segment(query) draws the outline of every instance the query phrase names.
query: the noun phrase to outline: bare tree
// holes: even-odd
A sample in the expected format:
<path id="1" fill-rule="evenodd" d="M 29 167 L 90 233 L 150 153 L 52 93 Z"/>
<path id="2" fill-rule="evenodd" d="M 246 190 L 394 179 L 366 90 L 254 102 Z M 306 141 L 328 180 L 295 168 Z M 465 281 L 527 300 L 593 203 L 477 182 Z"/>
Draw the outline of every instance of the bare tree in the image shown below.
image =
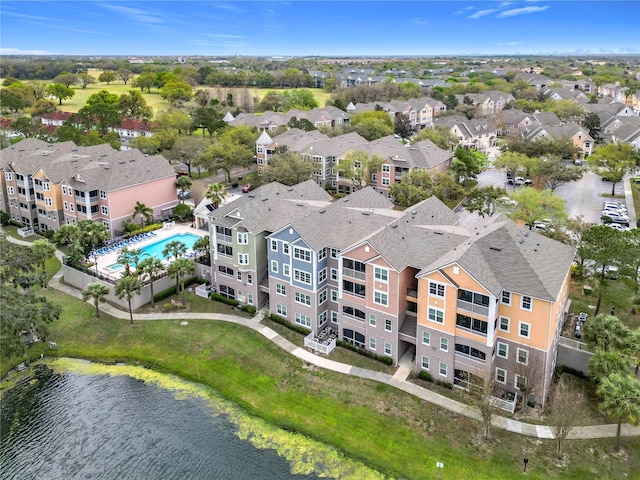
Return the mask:
<path id="1" fill-rule="evenodd" d="M 586 400 L 583 392 L 576 389 L 562 377 L 552 391 L 550 399 L 550 419 L 556 442 L 556 455 L 559 459 L 562 457 L 564 441 L 573 428 L 577 423 L 586 406 Z"/>
<path id="2" fill-rule="evenodd" d="M 527 403 L 528 397 L 536 394 L 541 386 L 543 378 L 543 366 L 540 358 L 532 355 L 530 351 L 520 350 L 516 355 L 516 359 L 511 365 L 511 370 L 514 374 L 515 378 L 516 386 L 519 390 L 522 398 L 521 412 L 526 414 L 527 408 Z"/>
<path id="3" fill-rule="evenodd" d="M 469 392 L 472 396 L 475 404 L 479 410 L 481 414 L 483 425 L 483 439 L 488 441 L 491 437 L 491 422 L 495 407 L 491 402 L 491 398 L 495 391 L 496 387 L 494 375 L 492 369 L 480 370 L 478 369 L 469 375 Z"/>
<path id="4" fill-rule="evenodd" d="M 195 183 L 191 189 L 191 197 L 193 201 L 195 206 L 198 206 L 200 202 L 204 199 L 205 190 L 202 184 L 200 183 Z"/>

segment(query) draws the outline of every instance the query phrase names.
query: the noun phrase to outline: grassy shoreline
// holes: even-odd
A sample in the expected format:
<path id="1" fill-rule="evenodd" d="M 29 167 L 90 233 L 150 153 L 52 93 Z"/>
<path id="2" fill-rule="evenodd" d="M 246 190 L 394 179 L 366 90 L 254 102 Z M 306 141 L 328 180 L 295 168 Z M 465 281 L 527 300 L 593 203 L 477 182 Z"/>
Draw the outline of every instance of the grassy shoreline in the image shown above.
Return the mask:
<path id="1" fill-rule="evenodd" d="M 142 366 L 208 386 L 250 414 L 259 417 L 276 426 L 298 433 L 336 448 L 341 453 L 395 478 L 418 479 L 436 478 L 435 462 L 444 462 L 443 478 L 470 479 L 509 479 L 526 478 L 521 469 L 523 455 L 531 459 L 526 477 L 535 479 L 558 478 L 632 478 L 640 473 L 640 438 L 623 438 L 624 453 L 622 457 L 613 454 L 613 439 L 568 442 L 569 462 L 558 467 L 553 457 L 554 443 L 495 430 L 495 440 L 488 445 L 477 441 L 480 423 L 443 410 L 389 386 L 312 367 L 288 354 L 256 332 L 235 324 L 206 320 L 190 320 L 187 326 L 171 320 L 139 321 L 132 326 L 128 322 L 102 314 L 97 320 L 91 305 L 50 288 L 43 292 L 50 300 L 63 305 L 62 317 L 51 325 L 51 339 L 57 342 L 59 350 L 47 352 L 44 345 L 38 345 L 30 352 L 33 358 L 41 354 L 86 359 L 109 364 L 119 362 Z M 2 376 L 8 363 L 3 360 Z"/>

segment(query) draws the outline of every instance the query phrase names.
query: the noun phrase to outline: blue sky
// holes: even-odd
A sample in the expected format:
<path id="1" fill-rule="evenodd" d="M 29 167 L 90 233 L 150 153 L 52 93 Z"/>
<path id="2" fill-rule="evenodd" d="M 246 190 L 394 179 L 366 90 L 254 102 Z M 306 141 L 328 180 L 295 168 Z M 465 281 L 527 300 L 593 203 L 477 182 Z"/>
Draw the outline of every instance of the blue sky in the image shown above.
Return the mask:
<path id="1" fill-rule="evenodd" d="M 91 0 L 73 1 L 3 0 L 0 4 L 0 54 L 128 55 L 133 56 L 158 55 L 310 55 L 333 56 L 369 55 L 486 55 L 588 53 L 640 53 L 640 0 L 615 1 L 599 0 L 568 1 L 550 0 L 462 2 L 458 1 L 317 1 L 295 0 L 284 2 L 236 0 L 232 1 L 113 1 Z"/>

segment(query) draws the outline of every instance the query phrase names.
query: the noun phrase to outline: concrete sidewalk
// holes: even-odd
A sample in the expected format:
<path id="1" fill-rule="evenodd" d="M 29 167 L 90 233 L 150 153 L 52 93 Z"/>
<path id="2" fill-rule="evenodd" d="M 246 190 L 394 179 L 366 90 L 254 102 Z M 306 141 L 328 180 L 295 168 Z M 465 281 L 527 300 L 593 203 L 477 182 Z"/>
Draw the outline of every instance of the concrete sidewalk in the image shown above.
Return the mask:
<path id="1" fill-rule="evenodd" d="M 323 356 L 317 355 L 287 340 L 270 328 L 260 323 L 263 318 L 264 311 L 259 311 L 252 319 L 231 315 L 207 313 L 183 313 L 133 314 L 134 321 L 173 320 L 215 320 L 236 323 L 255 330 L 287 352 L 305 362 L 325 369 L 386 384 L 447 410 L 480 421 L 481 415 L 477 409 L 407 381 L 413 367 L 412 352 L 408 352 L 400 359 L 398 367 L 394 375 L 361 368 L 331 360 Z M 494 414 L 492 418 L 492 426 L 519 434 L 544 439 L 551 439 L 555 437 L 551 426 L 525 423 Z M 574 439 L 587 439 L 612 438 L 616 436 L 617 424 L 612 424 L 575 427 L 567 438 Z M 62 283 L 62 272 L 58 271 L 49 282 L 49 286 L 77 298 L 82 299 L 81 291 Z M 129 313 L 118 309 L 108 304 L 100 304 L 100 310 L 116 318 L 129 321 Z M 640 427 L 635 427 L 629 424 L 622 424 L 621 436 L 640 436 Z M 7 236 L 9 241 L 25 245 L 30 243 Z M 56 257 L 61 258 L 63 253 L 56 251 Z"/>

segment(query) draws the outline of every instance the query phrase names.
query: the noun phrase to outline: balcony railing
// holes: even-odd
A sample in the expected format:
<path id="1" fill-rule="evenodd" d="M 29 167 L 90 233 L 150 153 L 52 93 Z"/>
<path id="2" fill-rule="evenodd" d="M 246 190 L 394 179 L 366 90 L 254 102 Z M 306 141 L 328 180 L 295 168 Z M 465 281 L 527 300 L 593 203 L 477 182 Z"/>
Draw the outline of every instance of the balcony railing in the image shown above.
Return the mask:
<path id="1" fill-rule="evenodd" d="M 407 288 L 407 296 L 409 297 L 416 298 L 416 300 L 418 296 L 417 293 L 417 286 L 412 286 Z"/>
<path id="2" fill-rule="evenodd" d="M 217 239 L 224 242 L 228 243 L 232 243 L 232 238 L 231 236 L 218 233 L 217 232 L 216 237 Z"/>
<path id="3" fill-rule="evenodd" d="M 484 306 L 475 304 L 464 300 L 458 299 L 457 302 L 457 308 L 464 310 L 485 316 L 488 316 L 489 308 Z"/>
<path id="4" fill-rule="evenodd" d="M 365 280 L 366 276 L 365 272 L 360 271 L 344 267 L 343 268 L 342 270 L 343 276 L 347 276 L 353 278 L 355 278 L 361 280 Z"/>

